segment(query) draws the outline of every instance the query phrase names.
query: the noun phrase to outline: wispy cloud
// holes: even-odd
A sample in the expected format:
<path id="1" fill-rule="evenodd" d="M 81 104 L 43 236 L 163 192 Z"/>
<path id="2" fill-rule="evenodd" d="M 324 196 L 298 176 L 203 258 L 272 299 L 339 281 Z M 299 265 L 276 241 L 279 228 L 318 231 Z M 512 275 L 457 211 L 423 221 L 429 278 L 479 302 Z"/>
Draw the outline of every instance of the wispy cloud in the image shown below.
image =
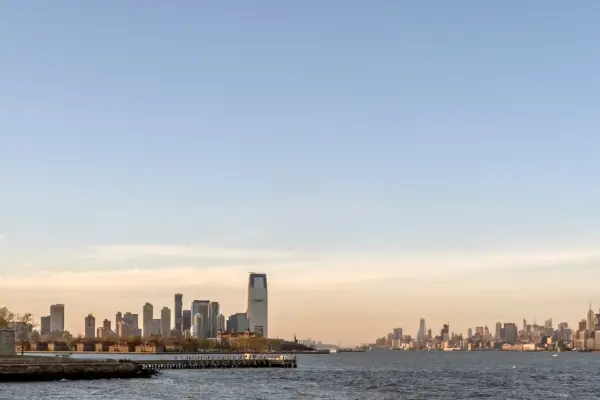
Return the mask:
<path id="1" fill-rule="evenodd" d="M 211 259 L 245 260 L 252 259 L 268 259 L 287 260 L 297 258 L 298 254 L 276 251 L 248 249 L 211 247 L 195 245 L 166 245 L 144 244 L 133 244 L 131 245 L 106 245 L 94 246 L 89 253 L 83 257 L 87 258 L 109 260 L 134 260 L 145 259 L 168 258 Z"/>
<path id="2" fill-rule="evenodd" d="M 570 270 L 575 265 L 589 265 L 590 261 L 600 258 L 600 250 L 579 250 L 536 252 L 506 252 L 467 254 L 351 254 L 345 253 L 311 254 L 242 249 L 214 248 L 202 246 L 136 244 L 126 245 L 96 246 L 87 255 L 88 265 L 84 259 L 76 268 L 44 269 L 43 263 L 37 263 L 35 271 L 27 270 L 27 278 L 13 272 L 0 282 L 0 287 L 40 288 L 47 287 L 61 288 L 106 287 L 121 289 L 136 287 L 152 288 L 179 287 L 183 284 L 192 283 L 243 288 L 246 283 L 245 275 L 252 270 L 269 274 L 271 283 L 282 290 L 348 287 L 355 285 L 386 285 L 391 282 L 430 282 L 434 280 L 450 280 L 488 273 L 512 274 L 546 268 Z M 221 262 L 204 263 L 206 258 Z"/>

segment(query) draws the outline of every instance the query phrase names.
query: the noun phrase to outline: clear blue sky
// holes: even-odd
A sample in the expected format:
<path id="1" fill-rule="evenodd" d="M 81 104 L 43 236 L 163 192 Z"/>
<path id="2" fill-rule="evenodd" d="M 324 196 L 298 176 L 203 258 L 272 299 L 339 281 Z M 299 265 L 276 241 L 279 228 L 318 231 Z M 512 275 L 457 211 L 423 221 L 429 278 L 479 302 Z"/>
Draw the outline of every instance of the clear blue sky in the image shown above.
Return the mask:
<path id="1" fill-rule="evenodd" d="M 18 254 L 106 244 L 185 244 L 284 251 L 385 253 L 392 252 L 486 251 L 506 247 L 597 247 L 599 241 L 600 101 L 600 2 L 544 0 L 488 2 L 484 1 L 306 1 L 165 1 L 6 1 L 0 4 L 0 234 L 5 235 L 5 253 Z"/>
<path id="2" fill-rule="evenodd" d="M 5 232 L 22 237 L 71 241 L 217 241 L 306 248 L 385 247 L 432 243 L 460 245 L 498 235 L 560 235 L 598 221 L 598 133 L 600 89 L 599 27 L 596 20 L 600 7 L 596 1 L 511 1 L 494 4 L 476 1 L 374 2 L 177 2 L 118 2 L 3 2 L 0 15 L 1 73 L 0 115 L 2 194 L 0 198 L 0 221 Z M 255 227 L 264 234 L 246 236 Z"/>

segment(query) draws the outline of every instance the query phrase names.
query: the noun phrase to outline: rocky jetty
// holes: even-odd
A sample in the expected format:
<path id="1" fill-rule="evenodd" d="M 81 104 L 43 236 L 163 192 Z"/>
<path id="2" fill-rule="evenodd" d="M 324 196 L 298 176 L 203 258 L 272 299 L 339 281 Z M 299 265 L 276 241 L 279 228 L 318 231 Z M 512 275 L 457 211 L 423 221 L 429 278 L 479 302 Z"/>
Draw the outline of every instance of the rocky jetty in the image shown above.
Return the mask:
<path id="1" fill-rule="evenodd" d="M 148 378 L 158 373 L 155 369 L 146 367 L 135 362 L 127 361 L 104 361 L 67 359 L 44 357 L 35 358 L 31 357 L 12 357 L 8 358 L 0 358 L 0 382 L 22 382 L 45 381 L 75 380 Z"/>

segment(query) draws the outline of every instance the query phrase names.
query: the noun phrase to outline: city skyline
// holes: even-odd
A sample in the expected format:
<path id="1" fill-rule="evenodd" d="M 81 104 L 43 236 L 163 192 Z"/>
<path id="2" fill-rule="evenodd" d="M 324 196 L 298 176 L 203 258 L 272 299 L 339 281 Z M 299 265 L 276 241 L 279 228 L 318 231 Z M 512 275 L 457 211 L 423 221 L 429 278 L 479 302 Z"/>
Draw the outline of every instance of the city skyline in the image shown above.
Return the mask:
<path id="1" fill-rule="evenodd" d="M 421 316 L 435 330 L 448 321 L 456 331 L 508 321 L 552 318 L 575 326 L 589 300 L 600 305 L 596 282 L 600 279 L 600 188 L 596 183 L 600 90 L 596 2 L 581 0 L 577 6 L 558 1 L 452 2 L 349 2 L 342 8 L 337 2 L 187 2 L 178 6 L 152 0 L 146 5 L 108 0 L 101 2 L 5 2 L 0 15 L 1 76 L 0 117 L 0 305 L 46 317 L 49 304 L 65 304 L 65 330 L 79 332 L 88 313 L 98 322 L 127 310 L 143 315 L 141 307 L 149 300 L 156 314 L 165 304 L 174 311 L 173 294 L 180 293 L 188 300 L 214 299 L 225 316 L 247 310 L 247 273 L 257 270 L 269 276 L 268 336 L 318 338 L 323 341 L 359 344 L 397 326 L 415 335 Z"/>
<path id="2" fill-rule="evenodd" d="M 452 322 L 445 322 L 438 325 L 429 322 L 426 318 L 420 317 L 417 328 L 412 330 L 410 324 L 397 328 L 393 328 L 393 335 L 398 329 L 402 334 L 412 336 L 416 342 L 421 342 L 420 335 L 421 330 L 427 335 L 434 335 L 440 328 L 448 334 L 462 335 L 464 338 L 468 338 L 479 329 L 489 332 L 490 338 L 498 339 L 498 335 L 504 336 L 504 330 L 506 326 L 514 325 L 514 336 L 521 329 L 521 325 L 516 321 L 503 321 L 497 320 L 492 324 L 485 323 L 481 324 L 471 324 L 466 330 L 454 329 Z M 558 322 L 551 316 L 540 321 L 534 317 L 532 320 L 525 318 L 517 320 L 522 322 L 524 327 L 526 323 L 530 326 L 549 327 L 553 327 L 553 320 L 559 327 L 564 324 L 574 331 L 581 328 L 582 322 L 588 326 L 596 327 L 596 321 L 600 321 L 600 307 L 597 307 L 598 313 L 596 313 L 590 303 L 588 308 L 581 318 L 577 319 L 573 322 L 569 321 L 562 321 Z M 86 315 L 81 324 L 83 328 L 81 331 L 65 329 L 75 336 L 78 334 L 88 337 L 88 321 L 91 317 L 95 322 L 95 328 L 99 328 L 103 326 L 103 321 L 108 320 L 110 325 L 115 321 L 115 316 L 109 317 L 98 317 L 92 313 Z M 159 310 L 159 315 L 153 314 L 157 322 L 164 323 L 161 319 L 161 312 L 168 308 L 169 314 L 169 325 L 171 330 L 175 330 L 175 319 L 171 308 L 167 306 L 163 306 Z M 132 314 L 137 318 L 136 322 L 141 327 L 143 324 L 143 313 L 147 304 L 152 304 L 147 301 L 141 308 L 141 312 L 136 312 L 136 310 L 130 310 L 125 313 Z M 39 330 L 44 323 L 43 320 L 49 318 L 47 322 L 49 329 L 52 319 L 52 315 L 47 316 L 33 317 L 37 324 L 36 329 Z M 224 316 L 223 325 L 229 317 L 234 317 L 242 314 L 246 316 L 246 312 L 237 312 L 224 314 L 220 312 L 219 315 Z M 352 346 L 373 343 L 372 339 L 358 342 L 347 341 L 343 344 Z M 59 305 L 59 310 L 63 311 L 69 307 L 64 304 L 55 304 L 48 306 L 51 312 Z M 312 336 L 313 339 L 319 339 L 319 342 L 341 344 L 342 340 L 321 340 L 320 338 Z M 219 302 L 201 300 L 200 303 L 206 302 L 207 311 L 215 303 L 219 308 Z M 140 329 L 140 335 L 147 339 L 149 336 L 143 335 L 143 329 Z M 309 336 L 300 336 L 294 333 L 294 337 L 312 338 Z M 277 337 L 289 339 L 289 337 L 275 335 L 273 338 Z M 193 308 L 193 303 L 199 301 L 193 300 L 190 308 Z M 205 337 L 214 337 L 215 335 L 212 334 Z M 119 312 L 116 318 L 123 313 Z M 185 309 L 183 311 L 190 311 L 190 309 Z M 250 325 L 247 327 L 252 330 Z M 247 317 L 245 322 L 248 323 Z M 61 315 L 59 319 L 64 317 Z"/>

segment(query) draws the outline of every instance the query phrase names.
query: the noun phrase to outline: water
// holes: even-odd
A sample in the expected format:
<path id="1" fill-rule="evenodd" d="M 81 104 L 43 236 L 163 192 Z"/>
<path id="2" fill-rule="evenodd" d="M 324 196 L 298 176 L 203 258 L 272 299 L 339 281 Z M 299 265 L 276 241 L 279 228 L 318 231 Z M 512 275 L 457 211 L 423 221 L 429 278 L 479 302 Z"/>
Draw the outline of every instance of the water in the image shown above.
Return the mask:
<path id="1" fill-rule="evenodd" d="M 349 353 L 330 355 L 299 356 L 299 367 L 295 369 L 175 370 L 162 372 L 158 377 L 148 380 L 85 381 L 18 384 L 0 384 L 0 399 L 72 399 L 77 400 L 96 399 L 135 400 L 164 399 L 234 399 L 238 400 L 299 399 L 366 399 L 370 400 L 387 399 L 503 399 L 572 399 L 583 400 L 600 398 L 600 353 L 560 353 L 558 357 L 548 352 L 531 353 L 511 352 L 399 352 L 373 351 L 364 353 Z"/>

